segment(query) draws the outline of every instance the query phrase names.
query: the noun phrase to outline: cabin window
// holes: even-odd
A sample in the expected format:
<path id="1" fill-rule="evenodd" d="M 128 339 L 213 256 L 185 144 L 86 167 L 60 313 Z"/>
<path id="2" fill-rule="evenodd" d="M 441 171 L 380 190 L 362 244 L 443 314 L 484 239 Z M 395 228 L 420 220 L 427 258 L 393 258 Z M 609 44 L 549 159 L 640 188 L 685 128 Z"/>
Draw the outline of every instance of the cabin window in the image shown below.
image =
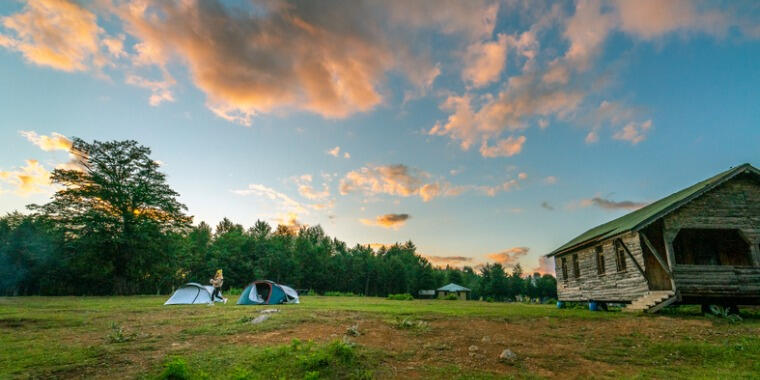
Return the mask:
<path id="1" fill-rule="evenodd" d="M 579 278 L 580 276 L 580 270 L 579 266 L 578 255 L 577 254 L 573 254 L 572 257 L 573 264 L 574 276 L 575 278 Z"/>
<path id="2" fill-rule="evenodd" d="M 566 281 L 568 280 L 568 276 L 567 263 L 566 257 L 562 257 L 561 260 L 561 268 L 563 280 Z"/>
<path id="3" fill-rule="evenodd" d="M 713 265 L 746 266 L 752 266 L 750 247 L 737 230 L 733 229 L 681 229 L 673 242 L 676 263 L 690 265 Z"/>
<path id="4" fill-rule="evenodd" d="M 605 273 L 605 263 L 602 246 L 597 246 L 595 250 L 596 252 L 596 257 L 598 274 L 601 275 Z"/>
<path id="5" fill-rule="evenodd" d="M 616 257 L 617 269 L 620 273 L 620 271 L 625 271 L 626 269 L 626 260 L 624 247 L 622 247 L 621 243 L 616 245 Z"/>

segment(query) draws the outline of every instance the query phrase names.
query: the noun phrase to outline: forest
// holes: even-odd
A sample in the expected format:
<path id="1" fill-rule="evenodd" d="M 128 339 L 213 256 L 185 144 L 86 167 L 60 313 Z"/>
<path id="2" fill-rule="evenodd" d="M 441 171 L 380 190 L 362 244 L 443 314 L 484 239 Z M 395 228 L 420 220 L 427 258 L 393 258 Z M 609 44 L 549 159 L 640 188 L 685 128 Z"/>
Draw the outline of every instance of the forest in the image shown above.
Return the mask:
<path id="1" fill-rule="evenodd" d="M 339 292 L 370 296 L 406 293 L 416 295 L 421 289 L 434 289 L 452 281 L 472 289 L 471 298 L 499 301 L 526 298 L 544 300 L 556 297 L 556 281 L 552 275 L 525 274 L 518 264 L 509 269 L 497 263 L 461 268 L 433 266 L 410 241 L 374 249 L 367 245 L 348 246 L 341 240 L 328 236 L 320 226 L 272 226 L 262 220 L 247 228 L 226 218 L 213 227 L 204 222 L 193 224 L 185 206 L 178 201 L 179 194 L 170 188 L 158 164 L 150 158 L 151 150 L 133 141 L 90 142 L 74 139 L 72 165 L 52 171 L 51 180 L 59 189 L 46 205 L 28 205 L 29 213 L 12 212 L 0 218 L 0 295 L 87 295 L 166 294 L 185 282 L 206 283 L 218 267 L 224 269 L 225 289 L 243 287 L 254 279 L 268 279 L 314 293 Z"/>

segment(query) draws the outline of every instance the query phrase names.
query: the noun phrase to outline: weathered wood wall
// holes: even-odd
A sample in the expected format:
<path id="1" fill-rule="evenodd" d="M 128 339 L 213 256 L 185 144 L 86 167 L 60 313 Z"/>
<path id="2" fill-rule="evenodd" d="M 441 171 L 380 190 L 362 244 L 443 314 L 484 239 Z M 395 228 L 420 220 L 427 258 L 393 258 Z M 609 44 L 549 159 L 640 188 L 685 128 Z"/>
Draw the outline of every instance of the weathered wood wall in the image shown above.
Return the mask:
<path id="1" fill-rule="evenodd" d="M 638 270 L 627 254 L 625 255 L 626 269 L 621 271 L 617 271 L 617 266 L 614 239 L 610 239 L 601 243 L 605 260 L 605 273 L 600 275 L 598 271 L 596 257 L 596 245 L 555 257 L 555 265 L 558 283 L 558 299 L 565 301 L 584 301 L 591 300 L 612 302 L 613 301 L 631 301 L 643 295 L 649 290 L 646 279 Z M 644 268 L 644 260 L 639 240 L 638 233 L 633 232 L 620 237 L 640 266 Z M 576 279 L 573 272 L 572 257 L 573 253 L 579 256 L 580 277 Z M 568 278 L 563 277 L 561 266 L 561 257 L 567 258 Z"/>
<path id="2" fill-rule="evenodd" d="M 663 218 L 664 226 L 664 241 L 669 263 L 673 269 L 674 278 L 677 290 L 685 297 L 723 297 L 760 298 L 760 182 L 755 175 L 742 174 L 699 197 Z M 684 228 L 714 229 L 738 229 L 749 245 L 752 263 L 752 267 L 738 267 L 723 265 L 678 265 L 676 258 L 677 253 L 673 248 L 673 243 L 679 231 Z"/>

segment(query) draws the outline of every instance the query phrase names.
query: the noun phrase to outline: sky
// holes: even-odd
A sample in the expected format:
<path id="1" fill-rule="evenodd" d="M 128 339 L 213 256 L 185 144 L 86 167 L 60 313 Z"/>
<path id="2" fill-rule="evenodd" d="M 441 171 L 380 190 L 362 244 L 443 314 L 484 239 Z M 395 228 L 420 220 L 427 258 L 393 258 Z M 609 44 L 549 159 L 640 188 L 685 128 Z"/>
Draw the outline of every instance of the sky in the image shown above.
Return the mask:
<path id="1" fill-rule="evenodd" d="M 57 188 L 49 182 L 49 172 L 68 163 L 71 138 L 103 141 L 133 139 L 148 147 L 196 224 L 203 220 L 214 227 L 224 216 L 247 227 L 259 219 L 275 224 L 321 225 L 328 234 L 352 244 L 389 244 L 410 240 L 436 265 L 520 264 L 527 271 L 553 272 L 553 266 L 541 257 L 580 233 L 745 161 L 760 167 L 760 3 L 753 1 L 459 1 L 200 1 L 37 0 L 0 2 L 0 213 L 25 210 L 26 204 L 46 202 Z"/>

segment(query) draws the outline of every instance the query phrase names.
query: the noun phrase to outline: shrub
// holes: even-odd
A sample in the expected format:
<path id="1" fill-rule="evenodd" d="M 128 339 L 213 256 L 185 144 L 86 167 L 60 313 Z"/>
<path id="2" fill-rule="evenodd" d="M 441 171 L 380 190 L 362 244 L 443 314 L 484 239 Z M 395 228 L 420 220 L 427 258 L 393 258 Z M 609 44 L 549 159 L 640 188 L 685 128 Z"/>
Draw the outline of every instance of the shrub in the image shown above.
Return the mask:
<path id="1" fill-rule="evenodd" d="M 315 296 L 320 295 L 317 292 L 312 289 L 310 289 L 306 294 L 306 295 L 311 296 Z"/>
<path id="2" fill-rule="evenodd" d="M 414 299 L 412 295 L 408 293 L 405 293 L 401 294 L 389 294 L 387 298 L 387 299 L 392 300 L 400 300 L 404 301 L 408 300 L 412 300 Z"/>
<path id="3" fill-rule="evenodd" d="M 351 292 L 329 291 L 324 293 L 324 296 L 329 296 L 344 297 L 355 296 L 357 295 Z"/>
<path id="4" fill-rule="evenodd" d="M 460 298 L 455 294 L 448 294 L 442 299 L 447 300 L 457 300 Z"/>
<path id="5" fill-rule="evenodd" d="M 416 321 L 410 317 L 406 317 L 402 319 L 397 317 L 393 325 L 396 329 L 414 330 L 418 332 L 426 332 L 430 330 L 430 326 L 428 322 L 422 321 Z"/>
<path id="6" fill-rule="evenodd" d="M 241 288 L 236 288 L 232 287 L 228 289 L 226 293 L 229 295 L 239 295 L 242 293 L 243 289 Z"/>
<path id="7" fill-rule="evenodd" d="M 111 322 L 111 331 L 107 334 L 106 339 L 109 343 L 122 343 L 130 341 L 135 339 L 137 335 L 136 333 L 130 333 L 125 330 L 122 326 L 115 322 Z"/>
<path id="8" fill-rule="evenodd" d="M 346 333 L 346 335 L 353 336 L 357 336 L 361 335 L 361 331 L 359 329 L 359 325 L 357 324 L 355 324 L 347 328 Z"/>
<path id="9" fill-rule="evenodd" d="M 184 380 L 191 379 L 191 377 L 185 361 L 179 358 L 175 358 L 165 364 L 164 370 L 159 377 L 159 379 L 166 380 Z"/>
<path id="10" fill-rule="evenodd" d="M 491 296 L 489 296 L 486 298 L 486 302 L 493 303 L 491 302 L 495 302 L 495 298 Z"/>
<path id="11" fill-rule="evenodd" d="M 710 305 L 709 307 L 711 314 L 707 314 L 707 316 L 723 319 L 731 323 L 737 323 L 743 320 L 738 314 L 731 314 L 731 308 L 717 305 Z"/>

